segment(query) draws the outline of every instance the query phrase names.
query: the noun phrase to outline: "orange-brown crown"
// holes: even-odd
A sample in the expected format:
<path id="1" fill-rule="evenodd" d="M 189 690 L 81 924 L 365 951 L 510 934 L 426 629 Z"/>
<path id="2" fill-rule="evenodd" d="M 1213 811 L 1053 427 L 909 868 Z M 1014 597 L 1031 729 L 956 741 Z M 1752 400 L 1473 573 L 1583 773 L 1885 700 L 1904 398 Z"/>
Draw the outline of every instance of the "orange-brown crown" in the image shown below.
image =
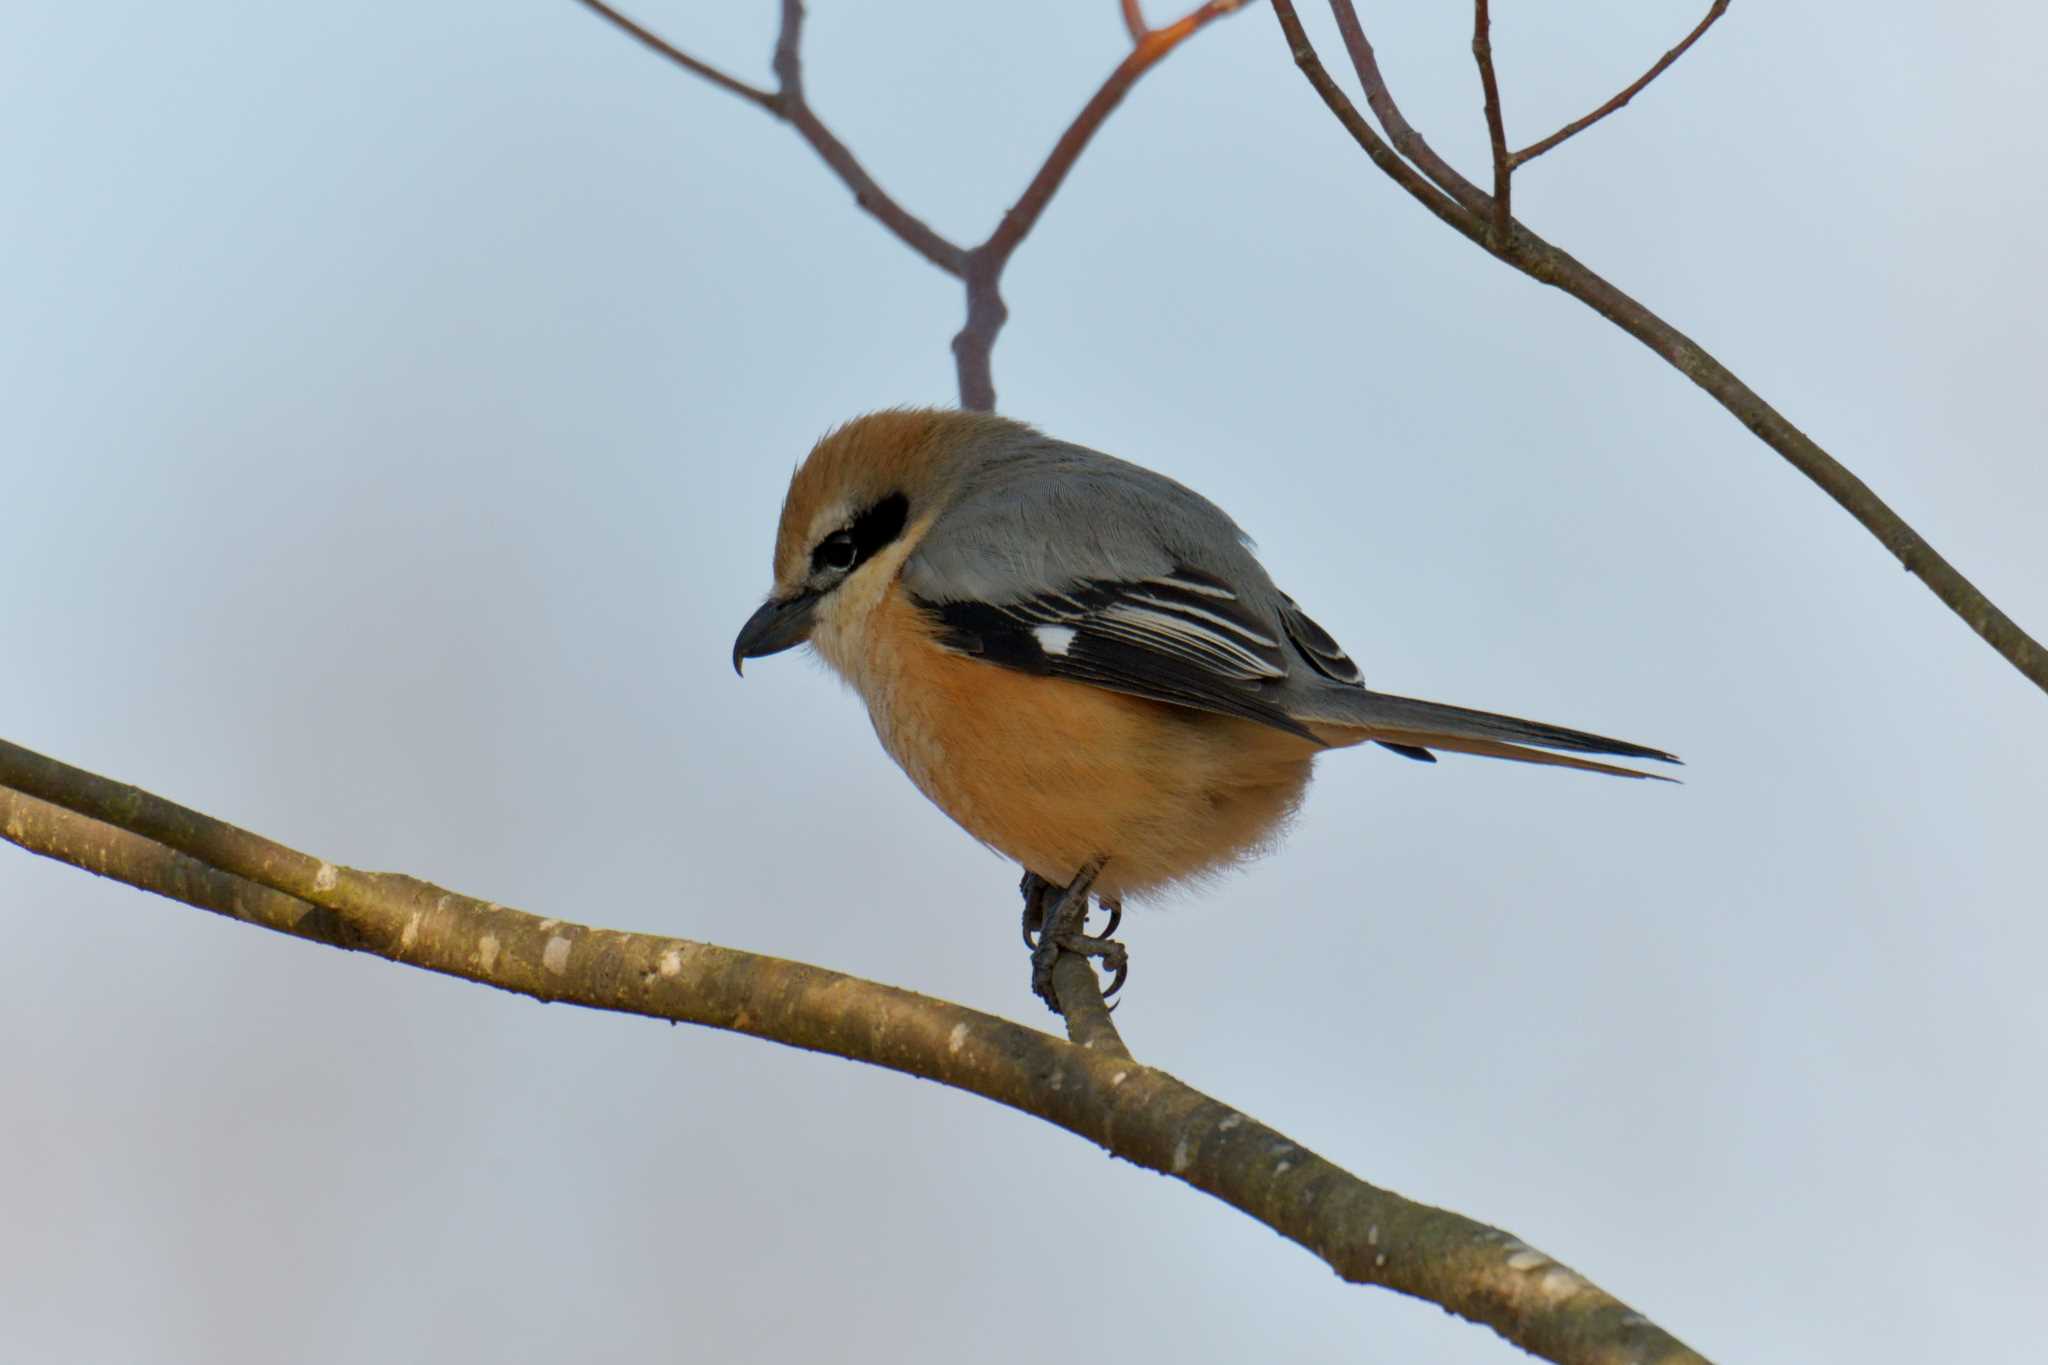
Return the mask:
<path id="1" fill-rule="evenodd" d="M 1020 424 L 994 415 L 948 409 L 899 408 L 868 414 L 846 422 L 820 439 L 793 476 L 781 513 L 773 555 L 777 585 L 793 585 L 808 572 L 810 553 L 816 542 L 862 510 L 896 493 L 909 500 L 908 519 L 913 525 L 935 511 L 952 483 L 952 476 L 985 439 L 1017 431 Z"/>

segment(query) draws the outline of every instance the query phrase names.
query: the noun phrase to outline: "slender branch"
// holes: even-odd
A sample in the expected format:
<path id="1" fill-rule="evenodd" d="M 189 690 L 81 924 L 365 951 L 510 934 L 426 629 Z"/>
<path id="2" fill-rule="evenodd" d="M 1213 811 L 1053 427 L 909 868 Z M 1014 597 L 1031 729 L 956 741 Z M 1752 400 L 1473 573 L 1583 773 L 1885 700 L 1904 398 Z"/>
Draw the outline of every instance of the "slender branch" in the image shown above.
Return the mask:
<path id="1" fill-rule="evenodd" d="M 738 82 L 672 45 L 599 0 L 577 0 L 653 50 L 684 68 L 756 103 L 776 117 L 790 123 L 853 194 L 857 204 L 914 251 L 948 274 L 962 276 L 965 252 L 897 202 L 873 178 L 854 155 L 819 118 L 804 97 L 796 51 L 803 15 L 800 0 L 784 0 L 774 63 L 781 87 L 773 94 Z"/>
<path id="2" fill-rule="evenodd" d="M 1512 226 L 1511 203 L 1512 166 L 1507 148 L 1500 97 L 1490 41 L 1490 17 L 1488 0 L 1474 0 L 1474 31 L 1471 46 L 1481 79 L 1485 117 L 1489 138 L 1493 170 L 1493 232 L 1504 243 Z"/>
<path id="3" fill-rule="evenodd" d="M 1273 0 L 1274 10 L 1291 53 L 1312 88 L 1375 165 L 1436 216 L 1493 255 L 1536 279 L 1574 296 L 1644 344 L 1713 397 L 1755 435 L 1830 496 L 1984 640 L 2035 685 L 2048 692 L 2048 652 L 1991 601 L 1870 488 L 1698 344 L 1562 250 L 1515 222 L 1504 236 L 1470 214 L 1389 148 L 1322 66 L 1300 23 L 1291 0 Z"/>
<path id="4" fill-rule="evenodd" d="M 1438 155 L 1409 123 L 1394 100 L 1377 63 L 1374 50 L 1364 31 L 1351 0 L 1331 0 L 1333 15 L 1371 109 L 1395 147 L 1473 216 L 1483 219 L 1492 213 L 1492 199 Z M 1283 30 L 1290 18 L 1282 18 Z"/>
<path id="5" fill-rule="evenodd" d="M 719 87 L 754 103 L 772 114 L 779 114 L 776 95 L 772 92 L 746 84 L 678 48 L 600 0 L 577 0 L 584 5 L 653 51 Z"/>
<path id="6" fill-rule="evenodd" d="M 1364 1183 L 1266 1126 L 1158 1071 L 1101 1048 L 1091 1050 L 961 1006 L 807 965 L 690 941 L 588 927 L 482 902 L 403 876 L 338 867 L 154 796 L 0 741 L 0 836 L 26 849 L 263 927 L 541 999 L 720 1028 L 935 1080 L 1045 1119 L 1130 1160 L 1214 1195 L 1318 1255 L 1349 1282 L 1381 1285 L 1439 1304 L 1552 1361 L 1606 1365 L 1623 1361 L 1698 1362 L 1702 1358 L 1568 1268 L 1498 1230 Z"/>
<path id="7" fill-rule="evenodd" d="M 1715 0 L 1707 14 L 1682 41 L 1663 55 L 1643 76 L 1591 113 L 1509 157 L 1510 169 L 1536 158 L 1623 107 L 1689 49 L 1727 11 L 1729 0 Z"/>
<path id="8" fill-rule="evenodd" d="M 1033 227 L 1100 126 L 1144 74 L 1188 38 L 1214 20 L 1242 8 L 1249 0 L 1209 0 L 1173 23 L 1147 32 L 1104 81 L 1067 127 L 1016 203 L 1006 212 L 989 238 L 974 250 L 1003 264 Z"/>
<path id="9" fill-rule="evenodd" d="M 1169 25 L 1134 34 L 1134 45 L 1065 129 L 1017 201 L 1006 211 L 987 240 L 967 253 L 968 318 L 953 342 L 964 407 L 992 411 L 996 399 L 989 364 L 993 346 L 1008 314 L 1000 295 L 1000 277 L 1015 249 L 1030 232 L 1101 125 L 1143 75 L 1187 39 L 1214 20 L 1244 7 L 1250 0 L 1208 0 Z M 1127 23 L 1136 5 L 1125 5 Z"/>
<path id="10" fill-rule="evenodd" d="M 1251 0 L 1208 0 L 1172 24 L 1157 29 L 1145 25 L 1139 0 L 1119 0 L 1133 47 L 1064 132 L 1017 202 L 1003 216 L 987 241 L 970 251 L 942 236 L 888 195 L 817 115 L 804 96 L 800 52 L 804 12 L 801 0 L 781 0 L 781 21 L 772 63 L 779 85 L 773 93 L 744 84 L 670 44 L 600 0 L 578 1 L 680 67 L 754 102 L 792 125 L 854 194 L 858 204 L 928 262 L 964 281 L 967 319 L 952 341 L 962 407 L 993 411 L 992 350 L 1009 313 L 1000 293 L 1000 277 L 1012 253 L 1038 220 L 1096 130 L 1145 71 L 1212 20 L 1244 7 Z"/>
<path id="11" fill-rule="evenodd" d="M 1475 241 L 1485 242 L 1484 222 L 1422 175 L 1390 147 L 1360 113 L 1322 65 L 1306 35 L 1291 0 L 1272 0 L 1273 8 L 1297 66 L 1341 124 L 1374 164 L 1440 219 Z"/>
<path id="12" fill-rule="evenodd" d="M 801 32 L 805 14 L 801 0 L 781 0 L 781 19 L 776 43 L 771 61 L 771 67 L 777 77 L 783 98 L 797 102 L 803 101 L 801 61 Z"/>
<path id="13" fill-rule="evenodd" d="M 1129 36 L 1134 44 L 1141 42 L 1150 31 L 1142 13 L 1141 0 L 1120 0 L 1122 16 Z"/>

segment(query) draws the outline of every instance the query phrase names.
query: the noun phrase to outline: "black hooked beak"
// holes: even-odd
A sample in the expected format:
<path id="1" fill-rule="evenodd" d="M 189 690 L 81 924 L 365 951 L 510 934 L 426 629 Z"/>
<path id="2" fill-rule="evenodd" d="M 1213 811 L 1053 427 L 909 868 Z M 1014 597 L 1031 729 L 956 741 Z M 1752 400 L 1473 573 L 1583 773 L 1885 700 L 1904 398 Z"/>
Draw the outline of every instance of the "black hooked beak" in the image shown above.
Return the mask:
<path id="1" fill-rule="evenodd" d="M 815 593 L 801 593 L 794 597 L 768 600 L 745 622 L 734 643 L 732 658 L 736 673 L 743 673 L 743 660 L 780 653 L 803 642 L 810 636 L 813 615 L 819 599 Z"/>

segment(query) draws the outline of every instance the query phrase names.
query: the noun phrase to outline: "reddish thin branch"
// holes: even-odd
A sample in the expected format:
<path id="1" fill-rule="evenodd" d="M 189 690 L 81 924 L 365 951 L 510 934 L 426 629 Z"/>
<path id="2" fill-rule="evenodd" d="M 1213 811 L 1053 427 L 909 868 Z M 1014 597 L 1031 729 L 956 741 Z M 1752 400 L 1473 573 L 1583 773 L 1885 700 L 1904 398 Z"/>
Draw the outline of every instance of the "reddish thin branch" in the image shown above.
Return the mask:
<path id="1" fill-rule="evenodd" d="M 754 103 L 771 113 L 778 113 L 775 93 L 746 84 L 678 48 L 600 0 L 577 0 L 653 51 L 717 86 Z"/>
<path id="2" fill-rule="evenodd" d="M 1273 0 L 1275 14 L 1294 60 L 1313 89 L 1374 165 L 1442 220 L 1493 255 L 1535 279 L 1572 295 L 1630 334 L 1703 389 L 1756 436 L 1830 496 L 2011 665 L 2044 691 L 2048 691 L 2048 652 L 1993 603 L 1868 486 L 1690 338 L 1562 250 L 1517 223 L 1505 235 L 1452 198 L 1391 149 L 1322 66 L 1301 25 L 1291 0 Z M 1373 65 L 1368 84 L 1391 112 L 1388 128 L 1406 126 Z M 1342 21 L 1345 0 L 1332 0 Z"/>
<path id="3" fill-rule="evenodd" d="M 1142 15 L 1141 0 L 1121 0 L 1121 12 L 1128 33 L 1134 45 L 1141 42 L 1150 31 Z"/>
<path id="4" fill-rule="evenodd" d="M 992 411 L 995 398 L 990 362 L 994 342 L 1008 314 L 1000 293 L 1000 277 L 1011 255 L 1036 223 L 1101 125 L 1145 72 L 1209 22 L 1244 7 L 1250 0 L 1209 0 L 1170 25 L 1146 29 L 1065 130 L 1018 200 L 1003 216 L 988 239 L 967 254 L 968 319 L 952 342 L 959 371 L 963 407 Z"/>
<path id="5" fill-rule="evenodd" d="M 1511 229 L 1511 180 L 1513 167 L 1508 154 L 1500 97 L 1490 41 L 1490 17 L 1488 0 L 1474 0 L 1474 31 L 1471 46 L 1481 79 L 1485 120 L 1488 132 L 1493 169 L 1492 225 L 1495 235 L 1504 242 Z"/>
<path id="6" fill-rule="evenodd" d="M 963 276 L 965 252 L 906 209 L 881 187 L 852 153 L 822 122 L 804 98 L 797 49 L 803 16 L 801 0 L 784 0 L 774 63 L 780 87 L 773 93 L 745 85 L 686 53 L 599 0 L 577 1 L 682 68 L 755 102 L 771 114 L 791 124 L 854 195 L 857 204 L 913 250 L 946 273 Z"/>
<path id="7" fill-rule="evenodd" d="M 1599 1365 L 1627 1361 L 1698 1365 L 1700 1356 L 1574 1272 L 1504 1232 L 1369 1185 L 1248 1116 L 1102 1043 L 1083 1047 L 961 1006 L 807 965 L 690 941 L 588 927 L 476 900 L 407 877 L 342 868 L 157 797 L 0 741 L 0 837 L 27 849 L 244 922 L 544 1000 L 714 1027 L 935 1080 L 1054 1123 L 1136 1164 L 1185 1182 L 1248 1214 L 1323 1259 L 1347 1282 L 1382 1285 L 1438 1304 L 1552 1361 Z"/>
<path id="8" fill-rule="evenodd" d="M 1273 0 L 1274 11 L 1296 62 L 1311 85 L 1323 98 L 1326 105 L 1373 163 L 1436 216 L 1466 236 L 1484 242 L 1485 231 L 1482 220 L 1417 171 L 1381 138 L 1377 130 L 1363 117 L 1320 63 L 1290 0 Z"/>
<path id="9" fill-rule="evenodd" d="M 1375 52 L 1364 31 L 1351 0 L 1331 0 L 1334 17 L 1373 114 L 1379 119 L 1394 147 L 1472 215 L 1483 219 L 1492 213 L 1492 199 L 1437 154 L 1415 128 L 1409 124 L 1393 99 L 1377 63 Z M 1293 10 L 1281 19 L 1283 30 L 1287 30 Z"/>
<path id="10" fill-rule="evenodd" d="M 1213 20 L 1243 7 L 1249 0 L 1210 0 L 1168 26 L 1148 30 L 1104 81 L 1064 131 L 1018 200 L 1004 215 L 992 235 L 974 251 L 1003 262 L 1031 230 L 1093 136 L 1134 85 L 1156 63 Z"/>
<path id="11" fill-rule="evenodd" d="M 1729 0 L 1715 0 L 1708 13 L 1682 41 L 1663 55 L 1643 76 L 1591 113 L 1526 148 L 1514 153 L 1509 159 L 1510 170 L 1541 155 L 1623 107 L 1689 49 L 1727 11 Z"/>
<path id="12" fill-rule="evenodd" d="M 1038 220 L 1097 129 L 1144 72 L 1208 22 L 1245 6 L 1251 0 L 1209 0 L 1172 24 L 1157 29 L 1146 26 L 1138 0 L 1119 0 L 1133 47 L 1064 132 L 1017 202 L 1005 213 L 988 239 L 970 251 L 942 236 L 888 195 L 809 106 L 803 90 L 800 48 L 804 12 L 801 0 L 781 0 L 781 21 L 772 62 L 779 84 L 774 93 L 746 85 L 679 49 L 600 0 L 578 0 L 588 8 L 680 67 L 751 101 L 792 125 L 854 194 L 858 204 L 927 261 L 964 282 L 967 320 L 952 341 L 962 407 L 993 410 L 992 350 L 1009 313 L 1000 293 L 1000 277 L 1011 255 Z"/>

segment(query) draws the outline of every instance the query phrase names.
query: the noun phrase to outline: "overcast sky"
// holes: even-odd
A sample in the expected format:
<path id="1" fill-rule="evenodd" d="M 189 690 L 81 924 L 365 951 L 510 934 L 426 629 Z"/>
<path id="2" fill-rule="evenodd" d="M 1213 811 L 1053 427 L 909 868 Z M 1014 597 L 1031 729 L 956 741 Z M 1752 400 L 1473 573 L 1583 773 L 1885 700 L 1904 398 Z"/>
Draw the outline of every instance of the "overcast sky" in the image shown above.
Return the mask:
<path id="1" fill-rule="evenodd" d="M 1135 1051 L 1375 1182 L 1513 1230 L 1724 1362 L 2037 1359 L 2048 1173 L 2048 934 L 2040 878 L 2048 703 L 1819 493 L 1680 377 L 1578 304 L 1489 262 L 1374 173 L 1304 85 L 1263 5 L 1203 32 L 1134 91 L 1015 260 L 996 374 L 1003 411 L 1166 472 L 1215 498 L 1257 538 L 1273 574 L 1388 689 L 1590 728 L 1680 752 L 1681 788 L 1451 758 L 1429 768 L 1371 750 L 1331 755 L 1286 848 L 1214 888 L 1126 918 L 1135 967 L 1119 1019 Z M 15 1 L 0 24 L 0 735 L 347 864 L 405 871 L 542 914 L 781 953 L 1050 1026 L 1027 987 L 1010 869 L 955 830 L 884 758 L 854 698 L 796 654 L 731 676 L 729 642 L 768 584 L 771 530 L 789 469 L 833 422 L 879 405 L 950 401 L 958 289 L 875 227 L 788 128 L 658 61 L 568 0 L 330 5 Z M 18 1362 L 787 1361 L 1512 1361 L 1514 1348 L 1427 1305 L 1358 1287 L 1234 1211 L 1042 1124 L 933 1085 L 730 1036 L 539 1004 L 246 928 L 0 846 L 0 1357 Z M 1871 483 L 2026 627 L 2048 631 L 2039 12 L 1745 3 L 1627 112 L 1524 170 L 1515 195 L 1525 220 L 1690 332 Z M 1114 4 L 818 3 L 806 46 L 813 101 L 886 186 L 949 235 L 982 237 L 1126 43 Z M 1497 44 L 1512 140 L 1530 142 L 1617 90 L 1697 20 L 1699 3 L 1500 4 Z M 1408 114 L 1471 175 L 1484 161 L 1465 7 L 1373 4 L 1365 15 Z M 639 13 L 692 51 L 765 82 L 774 6 L 649 0 Z M 1071 1287 L 1077 1322 L 1048 1327 L 1031 1310 L 1048 1278 Z M 1094 1232 L 1085 1264 L 1055 1254 L 1077 1219 Z"/>

